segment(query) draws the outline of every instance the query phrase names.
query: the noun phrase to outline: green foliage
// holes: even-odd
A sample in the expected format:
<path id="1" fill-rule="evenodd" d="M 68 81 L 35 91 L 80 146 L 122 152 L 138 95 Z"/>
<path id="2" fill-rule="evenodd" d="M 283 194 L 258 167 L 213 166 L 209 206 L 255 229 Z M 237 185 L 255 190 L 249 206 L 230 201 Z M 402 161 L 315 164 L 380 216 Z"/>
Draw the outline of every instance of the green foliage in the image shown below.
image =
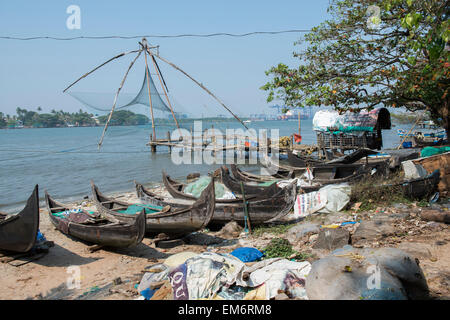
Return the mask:
<path id="1" fill-rule="evenodd" d="M 264 248 L 263 252 L 266 258 L 275 258 L 277 257 L 288 258 L 294 254 L 296 253 L 292 248 L 292 246 L 289 241 L 283 238 L 274 238 L 276 239 L 272 239 L 270 243 Z"/>
<path id="2" fill-rule="evenodd" d="M 25 127 L 50 128 L 53 127 L 62 127 L 70 125 L 79 126 L 89 126 L 96 125 L 93 115 L 82 111 L 81 109 L 76 113 L 70 113 L 62 111 L 58 111 L 54 110 L 50 113 L 40 113 L 21 108 L 17 108 L 16 111 L 17 115 L 15 116 L 5 115 L 0 112 L 0 128 L 9 127 L 14 127 L 21 124 Z M 41 112 L 41 106 L 36 109 Z"/>
<path id="3" fill-rule="evenodd" d="M 7 126 L 7 121 L 2 112 L 0 112 L 0 128 L 3 128 Z"/>
<path id="4" fill-rule="evenodd" d="M 276 238 L 271 240 L 271 241 L 263 250 L 264 255 L 266 259 L 273 258 L 279 258 L 277 257 L 286 258 L 291 258 L 297 260 L 304 260 L 315 257 L 314 255 L 309 253 L 300 253 L 294 250 L 293 250 L 292 246 L 288 240 L 283 238 Z"/>
<path id="5" fill-rule="evenodd" d="M 299 66 L 290 68 L 282 62 L 265 73 L 272 79 L 261 88 L 269 93 L 267 100 L 282 99 L 289 107 L 310 106 L 332 106 L 339 111 L 356 111 L 362 108 L 372 108 L 380 104 L 389 107 L 404 107 L 413 112 L 428 109 L 433 120 L 449 130 L 449 100 L 450 52 L 444 48 L 450 37 L 447 1 L 443 0 L 331 0 L 328 11 L 332 18 L 325 21 L 308 33 L 295 45 L 302 45 L 303 51 L 293 53 L 299 60 Z M 379 14 L 370 6 L 378 6 Z"/>
<path id="6" fill-rule="evenodd" d="M 111 118 L 110 125 L 144 125 L 148 123 L 149 122 L 149 118 L 144 115 L 138 114 L 136 114 L 130 111 L 126 110 L 120 110 L 113 113 Z M 106 123 L 108 116 L 100 116 L 98 119 L 101 124 L 102 124 Z"/>
<path id="7" fill-rule="evenodd" d="M 392 118 L 394 122 L 402 124 L 412 124 L 416 122 L 419 116 L 419 114 L 415 113 L 391 113 L 391 118 Z M 430 120 L 429 114 L 424 117 L 422 117 L 422 120 L 425 121 Z"/>

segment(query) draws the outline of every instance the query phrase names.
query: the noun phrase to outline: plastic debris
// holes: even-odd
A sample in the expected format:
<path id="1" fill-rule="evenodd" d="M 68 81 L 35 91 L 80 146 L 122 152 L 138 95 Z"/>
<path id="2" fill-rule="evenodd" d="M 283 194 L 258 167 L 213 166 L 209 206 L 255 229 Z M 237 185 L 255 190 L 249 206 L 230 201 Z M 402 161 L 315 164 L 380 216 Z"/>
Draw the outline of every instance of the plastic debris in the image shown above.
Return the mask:
<path id="1" fill-rule="evenodd" d="M 242 261 L 243 262 L 253 262 L 258 260 L 262 258 L 263 257 L 263 253 L 259 251 L 259 250 L 255 248 L 246 247 L 236 248 L 233 252 L 229 253 Z"/>

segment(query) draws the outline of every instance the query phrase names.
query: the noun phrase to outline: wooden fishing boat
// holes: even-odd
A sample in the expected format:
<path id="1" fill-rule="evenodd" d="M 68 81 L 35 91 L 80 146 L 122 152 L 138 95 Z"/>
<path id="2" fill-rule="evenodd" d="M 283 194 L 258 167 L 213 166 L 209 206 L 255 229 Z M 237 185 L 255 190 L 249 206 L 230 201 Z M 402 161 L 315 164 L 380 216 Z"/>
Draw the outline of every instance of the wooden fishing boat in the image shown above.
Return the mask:
<path id="1" fill-rule="evenodd" d="M 0 249 L 10 251 L 23 253 L 31 250 L 36 242 L 39 225 L 39 200 L 38 185 L 36 185 L 23 210 L 16 214 L 12 214 L 0 213 Z"/>
<path id="2" fill-rule="evenodd" d="M 123 223 L 116 220 L 107 219 L 102 217 L 97 213 L 93 213 L 83 210 L 71 210 L 69 206 L 55 200 L 45 191 L 45 198 L 50 220 L 55 227 L 63 233 L 81 240 L 100 245 L 111 247 L 133 247 L 139 244 L 143 239 L 145 235 L 145 214 L 143 209 L 130 223 Z"/>
<path id="3" fill-rule="evenodd" d="M 377 174 L 384 174 L 388 169 L 388 162 L 385 160 L 379 160 L 366 163 L 360 162 L 348 164 L 342 163 L 327 163 L 318 166 L 304 167 L 294 167 L 274 162 L 268 157 L 261 163 L 272 171 L 280 170 L 292 171 L 295 177 L 299 177 L 304 174 L 309 170 L 313 175 L 315 181 L 323 183 L 335 183 L 334 180 L 347 178 L 351 180 L 355 178 L 364 172 L 367 174 L 371 173 L 373 169 L 376 169 Z"/>
<path id="4" fill-rule="evenodd" d="M 294 177 L 293 171 L 289 172 L 279 172 L 274 175 L 260 175 L 254 174 L 240 170 L 235 164 L 230 164 L 230 169 L 235 179 L 240 181 L 249 182 L 264 182 L 276 180 L 278 179 L 283 180 L 290 179 Z"/>
<path id="5" fill-rule="evenodd" d="M 315 167 L 326 166 L 330 164 L 352 164 L 360 160 L 365 157 L 379 153 L 370 149 L 365 148 L 361 148 L 351 153 L 329 161 L 317 159 L 301 155 L 295 155 L 292 151 L 288 151 L 288 164 L 293 167 Z"/>
<path id="6" fill-rule="evenodd" d="M 265 223 L 269 223 L 282 221 L 283 217 L 287 215 L 293 207 L 295 203 L 297 193 L 296 180 L 294 181 L 271 197 L 257 197 L 246 199 L 247 212 L 252 225 L 260 225 Z M 216 200 L 216 204 L 213 217 L 208 225 L 221 226 L 231 221 L 235 221 L 241 225 L 245 225 L 245 209 L 243 199 L 227 199 L 227 202 L 218 202 L 221 200 Z M 185 206 L 194 202 L 196 200 L 188 200 L 186 196 L 181 196 L 181 191 L 176 193 L 174 198 L 166 198 L 159 196 L 147 189 L 141 184 L 135 182 L 136 186 L 137 196 L 145 203 L 150 203 L 154 205 L 165 206 Z M 176 197 L 182 197 L 178 200 Z"/>
<path id="7" fill-rule="evenodd" d="M 236 194 L 242 194 L 241 183 L 243 183 L 243 187 L 244 191 L 246 197 L 251 196 L 257 195 L 258 197 L 265 198 L 271 197 L 279 192 L 281 189 L 277 184 L 277 180 L 272 180 L 274 183 L 270 184 L 271 181 L 251 182 L 246 182 L 240 181 L 230 176 L 228 169 L 224 165 L 221 169 L 221 175 L 222 183 L 231 191 Z M 315 185 L 313 186 L 301 186 L 302 192 L 308 192 L 317 191 L 320 187 L 320 185 Z"/>
<path id="8" fill-rule="evenodd" d="M 172 197 L 177 199 L 194 200 L 198 200 L 194 195 L 188 194 L 184 192 L 186 184 L 180 182 L 173 179 L 168 175 L 167 175 L 165 171 L 162 171 L 162 177 L 163 183 L 166 189 Z M 242 198 L 237 195 L 237 199 L 216 199 L 216 204 L 223 203 L 229 203 L 242 202 Z M 249 195 L 245 200 L 250 200 L 257 197 L 253 195 Z M 154 198 L 158 198 L 158 195 L 154 194 L 153 195 Z M 147 192 L 151 192 L 148 189 Z"/>
<path id="9" fill-rule="evenodd" d="M 296 167 L 303 167 L 319 165 L 325 163 L 325 161 L 323 160 L 301 155 L 295 155 L 292 151 L 288 150 L 287 153 L 287 160 L 289 164 L 290 165 Z"/>
<path id="10" fill-rule="evenodd" d="M 128 222 L 134 218 L 134 214 L 126 213 L 127 211 L 136 207 L 144 208 L 146 213 L 146 232 L 155 235 L 161 233 L 173 236 L 184 235 L 204 228 L 210 221 L 214 213 L 215 203 L 215 199 L 214 178 L 196 201 L 185 205 L 181 204 L 162 205 L 148 204 L 133 204 L 113 199 L 104 195 L 99 191 L 97 186 L 91 180 L 93 199 L 99 213 L 106 218 L 116 219 L 123 222 Z"/>
<path id="11" fill-rule="evenodd" d="M 437 189 L 440 179 L 440 170 L 435 170 L 430 174 L 425 177 L 411 180 L 403 182 L 401 185 L 403 192 L 407 197 L 415 199 L 420 199 L 432 195 Z"/>
<path id="12" fill-rule="evenodd" d="M 265 197 L 269 198 L 278 193 L 281 189 L 277 184 L 275 179 L 272 184 L 271 181 L 266 181 L 262 183 L 266 185 L 261 185 L 261 183 L 255 182 L 244 183 L 230 176 L 228 168 L 222 165 L 221 170 L 221 180 L 224 185 L 231 191 L 236 194 L 242 194 L 241 183 L 243 184 L 244 193 L 246 197 L 254 195 L 257 195 L 261 197 Z"/>
<path id="13" fill-rule="evenodd" d="M 309 192 L 314 191 L 318 189 L 324 185 L 331 184 L 347 182 L 353 182 L 357 181 L 361 179 L 369 173 L 365 170 L 363 166 L 356 168 L 353 174 L 342 178 L 335 178 L 340 175 L 335 175 L 330 179 L 314 178 L 310 180 L 311 186 L 305 186 L 301 187 L 304 192 Z M 233 174 L 236 180 L 247 181 L 242 178 L 246 173 L 238 168 L 234 165 L 231 165 Z M 262 176 L 264 179 L 258 181 L 256 174 L 252 178 L 252 182 L 257 182 L 263 183 L 268 181 L 265 179 L 267 176 Z M 310 173 L 318 172 L 317 168 L 310 168 Z M 309 180 L 306 177 L 302 180 L 307 181 Z M 276 181 L 274 178 L 272 181 Z"/>

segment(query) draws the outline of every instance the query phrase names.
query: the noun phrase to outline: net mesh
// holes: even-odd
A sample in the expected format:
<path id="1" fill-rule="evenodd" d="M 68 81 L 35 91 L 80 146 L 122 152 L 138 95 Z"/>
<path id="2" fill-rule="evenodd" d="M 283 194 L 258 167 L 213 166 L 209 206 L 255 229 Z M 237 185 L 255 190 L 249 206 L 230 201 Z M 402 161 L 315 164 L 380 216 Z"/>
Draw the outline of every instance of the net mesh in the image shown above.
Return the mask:
<path id="1" fill-rule="evenodd" d="M 171 112 L 171 110 L 163 100 L 154 83 L 149 70 L 147 69 L 149 75 L 147 81 L 147 73 L 144 71 L 144 80 L 140 90 L 137 94 L 125 93 L 119 93 L 116 104 L 115 110 L 128 109 L 131 107 L 141 105 L 150 108 L 150 104 L 148 91 L 150 88 L 150 96 L 153 109 L 162 111 L 163 112 Z M 111 109 L 114 101 L 115 93 L 76 92 L 69 92 L 67 93 L 80 102 L 85 106 L 90 109 L 102 112 L 109 112 Z"/>

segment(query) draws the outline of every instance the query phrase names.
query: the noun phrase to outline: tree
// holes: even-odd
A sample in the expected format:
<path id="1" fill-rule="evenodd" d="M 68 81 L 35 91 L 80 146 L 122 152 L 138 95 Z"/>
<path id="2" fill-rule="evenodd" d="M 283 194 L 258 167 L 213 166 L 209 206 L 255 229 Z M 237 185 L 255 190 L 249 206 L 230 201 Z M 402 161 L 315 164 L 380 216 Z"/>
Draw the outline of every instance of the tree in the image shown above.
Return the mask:
<path id="1" fill-rule="evenodd" d="M 449 137 L 449 87 L 450 65 L 449 56 L 450 24 L 448 19 L 449 11 L 449 1 L 441 0 L 332 0 L 328 11 L 332 17 L 315 28 L 295 45 L 305 44 L 307 48 L 293 54 L 300 60 L 299 68 L 291 68 L 282 63 L 266 72 L 272 79 L 261 88 L 268 91 L 268 101 L 282 98 L 289 107 L 305 105 L 312 106 L 332 106 L 339 111 L 357 111 L 363 108 L 370 109 L 380 104 L 389 107 L 403 107 L 410 111 L 422 111 L 428 110 L 432 119 L 445 128 Z"/>
<path id="2" fill-rule="evenodd" d="M 0 128 L 3 128 L 7 126 L 7 120 L 6 120 L 4 115 L 3 112 L 0 112 Z"/>

